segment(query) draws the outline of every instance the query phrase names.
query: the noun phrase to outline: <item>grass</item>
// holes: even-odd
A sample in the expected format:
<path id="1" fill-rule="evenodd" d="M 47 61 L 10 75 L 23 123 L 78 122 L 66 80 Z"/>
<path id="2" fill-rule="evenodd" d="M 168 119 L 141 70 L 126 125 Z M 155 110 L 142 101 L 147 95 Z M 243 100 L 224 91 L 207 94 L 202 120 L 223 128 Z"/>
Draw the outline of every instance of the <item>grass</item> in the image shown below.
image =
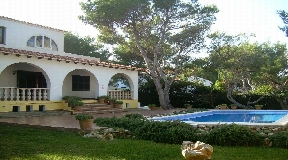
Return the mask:
<path id="1" fill-rule="evenodd" d="M 181 154 L 180 144 L 178 145 L 163 144 L 147 141 L 127 139 L 115 139 L 111 141 L 105 141 L 92 138 L 84 138 L 75 133 L 50 130 L 46 130 L 38 128 L 32 128 L 25 126 L 16 126 L 8 124 L 0 124 L 0 159 L 21 159 L 54 160 L 72 159 L 79 160 L 137 160 L 184 160 L 184 158 Z M 251 147 L 227 147 L 213 146 L 214 150 L 212 158 L 214 160 L 286 160 L 288 156 L 288 150 L 279 148 Z"/>

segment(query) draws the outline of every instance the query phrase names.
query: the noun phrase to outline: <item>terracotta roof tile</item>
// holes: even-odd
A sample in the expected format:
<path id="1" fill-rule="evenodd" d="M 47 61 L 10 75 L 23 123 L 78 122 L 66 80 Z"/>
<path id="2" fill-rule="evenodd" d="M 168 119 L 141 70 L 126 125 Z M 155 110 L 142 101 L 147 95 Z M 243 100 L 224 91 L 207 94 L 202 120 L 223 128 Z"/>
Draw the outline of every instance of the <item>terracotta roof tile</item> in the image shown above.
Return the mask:
<path id="1" fill-rule="evenodd" d="M 96 60 L 92 60 L 81 58 L 72 57 L 66 56 L 57 55 L 44 53 L 34 52 L 25 50 L 21 50 L 10 48 L 0 47 L 0 52 L 4 53 L 5 55 L 12 54 L 16 55 L 18 57 L 23 56 L 27 56 L 27 58 L 30 58 L 34 56 L 38 58 L 39 59 L 46 58 L 49 60 L 56 60 L 60 62 L 61 61 L 66 61 L 66 63 L 72 62 L 76 63 L 74 64 L 80 63 L 84 65 L 88 63 L 88 64 L 92 66 L 93 65 L 106 67 L 118 69 L 119 68 L 129 70 L 135 70 L 140 71 L 138 70 L 143 70 L 142 68 L 132 67 L 133 66 L 128 66 L 117 64 L 105 62 L 101 62 Z"/>

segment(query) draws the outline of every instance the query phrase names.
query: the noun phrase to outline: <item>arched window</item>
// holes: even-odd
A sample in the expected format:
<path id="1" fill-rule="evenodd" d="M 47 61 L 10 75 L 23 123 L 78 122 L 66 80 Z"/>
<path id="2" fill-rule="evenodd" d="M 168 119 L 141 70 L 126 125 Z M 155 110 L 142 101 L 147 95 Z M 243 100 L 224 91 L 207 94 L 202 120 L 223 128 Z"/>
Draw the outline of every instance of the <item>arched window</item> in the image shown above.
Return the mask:
<path id="1" fill-rule="evenodd" d="M 53 40 L 50 38 L 46 36 L 32 36 L 27 42 L 27 46 L 32 47 L 50 48 L 51 50 L 58 51 L 58 49 L 57 45 L 54 40 Z"/>

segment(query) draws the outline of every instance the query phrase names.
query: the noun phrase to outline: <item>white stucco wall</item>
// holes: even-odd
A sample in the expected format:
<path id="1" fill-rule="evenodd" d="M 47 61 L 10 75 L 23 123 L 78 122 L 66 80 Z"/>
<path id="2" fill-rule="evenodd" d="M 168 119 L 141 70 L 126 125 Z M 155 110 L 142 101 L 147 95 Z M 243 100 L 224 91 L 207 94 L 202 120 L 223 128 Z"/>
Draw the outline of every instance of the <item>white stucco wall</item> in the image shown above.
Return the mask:
<path id="1" fill-rule="evenodd" d="M 44 27 L 40 27 L 33 24 L 29 24 L 18 21 L 7 19 L 0 18 L 0 26 L 6 27 L 5 28 L 6 36 L 5 41 L 5 45 L 1 44 L 0 46 L 2 46 L 8 48 L 15 48 L 23 50 L 29 50 L 38 52 L 43 53 L 52 53 L 57 54 L 57 52 L 49 49 L 44 48 L 28 47 L 27 45 L 27 41 L 33 36 L 37 36 L 39 35 L 46 36 L 54 40 L 58 47 L 58 51 L 59 53 L 64 52 L 64 31 L 61 31 L 49 29 Z"/>
<path id="2" fill-rule="evenodd" d="M 112 68 L 99 66 L 94 66 L 79 64 L 74 64 L 73 62 L 67 63 L 63 61 L 59 62 L 57 60 L 39 59 L 36 57 L 28 58 L 24 56 L 17 57 L 11 53 L 7 55 L 0 53 L 0 87 L 17 87 L 17 76 L 13 75 L 13 71 L 21 70 L 37 72 L 42 72 L 46 80 L 48 89 L 50 88 L 49 100 L 61 100 L 64 95 L 76 95 L 85 98 L 96 98 L 99 96 L 107 94 L 108 86 L 109 81 L 114 74 L 121 73 L 128 79 L 132 91 L 134 91 L 132 95 L 133 99 L 138 99 L 138 72 L 129 70 Z M 0 26 L 5 28 L 5 44 L 0 44 L 0 47 L 10 48 L 22 50 L 67 56 L 99 61 L 99 58 L 77 55 L 68 53 L 64 53 L 64 31 L 27 23 L 3 17 L 0 16 Z M 46 36 L 54 40 L 58 47 L 58 51 L 53 51 L 49 49 L 33 47 L 27 47 L 27 41 L 33 36 L 39 36 L 37 35 Z M 88 75 L 90 76 L 90 91 L 72 91 L 72 85 L 71 78 L 73 74 Z"/>
<path id="3" fill-rule="evenodd" d="M 36 72 L 42 72 L 38 70 L 38 69 L 31 65 L 27 65 L 27 63 L 19 63 L 21 64 L 16 64 L 8 66 L 6 68 L 0 75 L 0 86 L 3 87 L 17 87 L 17 75 L 16 71 L 25 69 L 25 71 Z"/>
<path id="4" fill-rule="evenodd" d="M 63 96 L 69 95 L 70 96 L 74 96 L 81 95 L 82 97 L 89 98 L 95 98 L 96 94 L 95 87 L 96 89 L 96 84 L 98 84 L 96 79 L 93 74 L 92 74 L 85 69 L 79 70 L 78 69 L 73 71 L 72 71 L 65 77 L 62 89 L 63 89 Z M 72 75 L 89 76 L 90 76 L 90 91 L 72 91 Z"/>
<path id="5" fill-rule="evenodd" d="M 81 64 L 67 63 L 63 61 L 59 62 L 57 60 L 39 59 L 35 58 L 37 57 L 27 58 L 26 56 L 22 56 L 18 57 L 12 54 L 6 55 L 0 52 L 0 79 L 4 78 L 0 82 L 0 87 L 15 87 L 16 76 L 11 76 L 11 71 L 16 70 L 21 66 L 21 70 L 28 70 L 33 71 L 42 72 L 46 79 L 47 87 L 50 88 L 50 93 L 49 100 L 61 100 L 64 94 L 75 95 L 80 95 L 84 98 L 92 98 L 91 95 L 95 98 L 102 95 L 107 95 L 108 85 L 109 81 L 114 74 L 120 73 L 124 75 L 128 80 L 130 84 L 132 92 L 134 91 L 132 95 L 133 99 L 138 99 L 138 72 L 129 70 L 109 68 L 110 67 L 95 66 L 85 65 Z M 71 83 L 69 79 L 73 73 L 78 73 L 82 75 L 90 75 L 90 87 L 91 91 L 84 92 L 76 91 L 78 92 L 71 91 Z M 16 64 L 18 65 L 11 65 Z"/>
<path id="6" fill-rule="evenodd" d="M 63 31 L 58 30 L 54 29 L 50 29 L 46 27 L 39 27 L 39 25 L 32 24 L 28 24 L 20 21 L 8 19 L 6 18 L 0 17 L 0 25 L 1 27 L 5 27 L 5 44 L 0 44 L 0 47 L 10 48 L 22 50 L 26 50 L 36 52 L 54 54 L 65 56 L 80 58 L 83 58 L 91 60 L 95 60 L 100 61 L 100 59 L 98 58 L 80 55 L 78 55 L 71 53 L 65 53 L 64 50 L 64 40 L 65 32 Z M 46 36 L 53 40 L 54 40 L 57 45 L 58 49 L 58 51 L 54 51 L 50 49 L 46 48 L 36 47 L 28 47 L 27 45 L 27 41 L 33 36 Z"/>

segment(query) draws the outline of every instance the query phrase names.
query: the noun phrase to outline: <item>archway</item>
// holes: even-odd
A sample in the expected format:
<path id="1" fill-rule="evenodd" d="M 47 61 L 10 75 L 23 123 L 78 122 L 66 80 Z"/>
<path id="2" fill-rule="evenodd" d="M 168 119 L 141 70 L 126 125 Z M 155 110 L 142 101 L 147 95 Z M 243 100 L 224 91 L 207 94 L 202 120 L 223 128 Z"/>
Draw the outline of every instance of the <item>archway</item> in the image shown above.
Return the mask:
<path id="1" fill-rule="evenodd" d="M 25 62 L 18 62 L 20 63 L 15 63 L 8 66 L 1 72 L 0 77 L 1 97 L 2 99 L 9 100 L 46 100 L 50 98 L 49 87 L 50 89 L 51 84 L 50 80 L 48 76 L 44 70 L 40 67 L 34 64 L 29 63 Z M 5 93 L 5 98 L 4 96 Z"/>
<path id="2" fill-rule="evenodd" d="M 112 97 L 110 98 L 123 99 L 132 99 L 134 98 L 132 92 L 133 94 L 134 89 L 134 85 L 130 77 L 127 75 L 123 73 L 118 73 L 114 75 L 113 75 L 110 80 L 108 86 L 108 96 Z"/>
<path id="3" fill-rule="evenodd" d="M 63 82 L 62 88 L 62 92 L 63 96 L 78 96 L 82 98 L 90 99 L 94 99 L 96 95 L 99 91 L 99 88 L 96 86 L 99 86 L 97 78 L 89 71 L 85 69 L 76 69 L 74 70 L 73 70 L 67 74 Z"/>

